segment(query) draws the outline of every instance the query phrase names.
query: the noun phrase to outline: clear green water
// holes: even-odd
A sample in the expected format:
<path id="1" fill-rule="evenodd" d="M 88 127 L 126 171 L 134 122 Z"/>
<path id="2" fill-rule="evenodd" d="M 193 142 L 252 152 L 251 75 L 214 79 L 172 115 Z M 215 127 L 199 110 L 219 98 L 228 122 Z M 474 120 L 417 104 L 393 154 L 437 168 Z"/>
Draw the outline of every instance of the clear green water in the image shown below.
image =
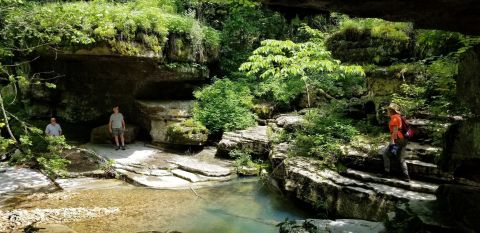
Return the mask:
<path id="1" fill-rule="evenodd" d="M 78 207 L 118 207 L 121 211 L 117 214 L 78 222 L 64 223 L 78 232 L 164 232 L 177 231 L 185 233 L 257 233 L 279 232 L 276 224 L 286 219 L 303 219 L 311 216 L 277 194 L 270 192 L 256 179 L 239 179 L 233 182 L 224 185 L 199 189 L 194 189 L 198 196 L 191 190 L 158 190 L 126 185 L 112 186 L 107 184 L 106 188 L 74 190 L 65 193 L 69 198 L 24 199 L 26 200 L 17 199 L 14 208 L 55 208 Z"/>
<path id="2" fill-rule="evenodd" d="M 237 183 L 218 188 L 203 190 L 200 195 L 206 199 L 199 202 L 194 211 L 189 213 L 190 218 L 182 218 L 175 222 L 179 231 L 184 232 L 208 233 L 215 232 L 226 232 L 230 233 L 251 232 L 278 232 L 278 228 L 275 225 L 286 219 L 300 219 L 308 217 L 306 213 L 298 209 L 286 200 L 279 196 L 267 191 L 260 182 L 253 182 Z"/>

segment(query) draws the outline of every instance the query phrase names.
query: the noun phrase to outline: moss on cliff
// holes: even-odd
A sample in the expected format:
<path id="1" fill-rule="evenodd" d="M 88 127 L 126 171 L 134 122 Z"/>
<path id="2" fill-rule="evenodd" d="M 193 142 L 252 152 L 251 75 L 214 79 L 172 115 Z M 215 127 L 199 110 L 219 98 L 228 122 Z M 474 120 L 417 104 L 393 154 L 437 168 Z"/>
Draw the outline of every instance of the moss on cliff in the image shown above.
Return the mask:
<path id="1" fill-rule="evenodd" d="M 175 1 L 169 0 L 137 0 L 124 3 L 99 1 L 79 2 L 66 2 L 44 3 L 30 2 L 12 11 L 6 16 L 4 28 L 0 33 L 3 38 L 10 41 L 15 47 L 31 51 L 40 47 L 54 47 L 74 51 L 81 48 L 98 44 L 107 44 L 114 53 L 125 55 L 141 55 L 152 52 L 157 56 L 161 55 L 165 48 L 169 35 L 173 34 L 184 35 L 190 43 L 196 45 L 194 53 L 202 53 L 203 49 L 216 50 L 219 44 L 219 37 L 217 31 L 202 24 L 191 16 L 178 12 L 175 6 Z"/>

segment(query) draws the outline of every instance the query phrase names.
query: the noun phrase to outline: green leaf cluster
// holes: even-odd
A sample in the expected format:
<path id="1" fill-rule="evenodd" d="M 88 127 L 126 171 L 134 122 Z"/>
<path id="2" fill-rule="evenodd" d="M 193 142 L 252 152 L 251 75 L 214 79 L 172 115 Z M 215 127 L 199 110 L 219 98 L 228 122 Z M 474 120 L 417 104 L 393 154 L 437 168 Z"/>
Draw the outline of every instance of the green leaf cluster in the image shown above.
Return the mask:
<path id="1" fill-rule="evenodd" d="M 193 111 L 194 120 L 198 121 L 207 127 L 210 132 L 217 133 L 238 129 L 242 129 L 255 124 L 255 119 L 250 110 L 253 105 L 253 98 L 248 87 L 239 83 L 232 82 L 228 79 L 220 79 L 198 91 L 194 93 L 196 100 L 197 98 Z"/>
<path id="2" fill-rule="evenodd" d="M 345 95 L 350 87 L 361 84 L 364 74 L 363 69 L 359 66 L 342 65 L 340 61 L 332 58 L 331 53 L 324 47 L 323 43 L 313 42 L 296 43 L 292 41 L 266 40 L 261 42 L 261 47 L 257 48 L 249 58 L 247 62 L 243 63 L 240 70 L 245 72 L 255 85 L 252 87 L 255 95 L 260 97 L 271 96 L 275 102 L 289 103 L 303 93 L 310 94 L 310 90 L 321 89 L 331 95 L 337 96 L 341 96 Z"/>
<path id="3" fill-rule="evenodd" d="M 318 158 L 323 161 L 323 165 L 330 168 L 336 168 L 338 164 L 338 159 L 343 155 L 342 146 L 350 142 L 359 132 L 354 126 L 352 121 L 341 116 L 333 111 L 324 111 L 317 109 L 307 111 L 302 127 L 294 132 L 293 139 L 293 145 L 291 146 L 290 153 L 293 156 L 306 156 Z"/>

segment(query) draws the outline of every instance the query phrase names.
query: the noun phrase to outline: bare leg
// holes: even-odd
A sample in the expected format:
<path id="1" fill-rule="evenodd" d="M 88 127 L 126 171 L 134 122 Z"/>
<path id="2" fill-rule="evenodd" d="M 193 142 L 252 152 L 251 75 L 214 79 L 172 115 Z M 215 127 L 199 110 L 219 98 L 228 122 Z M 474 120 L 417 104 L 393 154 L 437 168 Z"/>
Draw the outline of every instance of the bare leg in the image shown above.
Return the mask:
<path id="1" fill-rule="evenodd" d="M 124 141 L 124 134 L 122 134 L 120 135 L 122 146 L 126 145 L 125 144 Z M 118 143 L 117 142 L 117 144 L 118 144 Z"/>
<path id="2" fill-rule="evenodd" d="M 118 148 L 119 144 L 118 136 L 114 136 L 116 145 Z"/>

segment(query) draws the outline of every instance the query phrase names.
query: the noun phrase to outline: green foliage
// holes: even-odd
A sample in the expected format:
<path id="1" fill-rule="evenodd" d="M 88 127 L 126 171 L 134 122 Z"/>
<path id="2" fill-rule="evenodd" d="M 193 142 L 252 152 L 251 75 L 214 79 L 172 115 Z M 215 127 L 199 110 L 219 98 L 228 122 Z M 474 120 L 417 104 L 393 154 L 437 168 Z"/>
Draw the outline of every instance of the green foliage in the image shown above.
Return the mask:
<path id="1" fill-rule="evenodd" d="M 352 19 L 347 17 L 340 25 L 340 31 L 345 33 L 352 30 L 361 31 L 370 31 L 371 36 L 374 38 L 379 38 L 395 40 L 400 41 L 407 41 L 411 39 L 409 34 L 413 31 L 413 26 L 411 23 L 393 22 L 386 21 L 381 19 L 373 18 L 366 18 L 362 19 L 358 18 Z"/>
<path id="2" fill-rule="evenodd" d="M 248 87 L 240 83 L 233 82 L 228 79 L 220 79 L 222 80 L 217 80 L 211 85 L 205 87 L 201 90 L 194 93 L 197 100 L 194 107 L 193 114 L 195 120 L 200 122 L 208 128 L 211 133 L 218 133 L 238 129 L 242 129 L 255 124 L 255 120 L 254 116 L 249 110 L 253 105 L 253 98 Z"/>
<path id="3" fill-rule="evenodd" d="M 257 168 L 255 169 L 259 170 L 266 167 L 266 166 L 262 160 L 253 160 L 251 155 L 253 151 L 246 149 L 235 149 L 229 152 L 229 156 L 234 159 L 234 160 L 233 164 L 237 171 L 241 171 L 242 167 L 253 168 Z"/>
<path id="4" fill-rule="evenodd" d="M 290 152 L 293 156 L 311 156 L 322 160 L 323 165 L 327 167 L 334 168 L 338 168 L 338 160 L 343 154 L 341 148 L 341 146 L 349 142 L 358 134 L 358 130 L 353 126 L 351 121 L 340 116 L 333 111 L 323 112 L 318 109 L 307 112 L 302 128 L 294 133 L 294 137 L 293 145 Z"/>
<path id="5" fill-rule="evenodd" d="M 10 42 L 16 48 L 30 51 L 44 45 L 72 48 L 96 44 L 109 44 L 115 52 L 131 55 L 139 54 L 146 50 L 161 52 L 170 33 L 185 35 L 193 42 L 209 47 L 218 47 L 219 37 L 215 30 L 202 25 L 197 21 L 188 15 L 184 16 L 177 14 L 175 1 L 169 0 L 137 0 L 123 3 L 102 1 L 76 2 L 35 3 L 31 2 L 24 7 L 18 8 L 7 15 L 4 28 L 1 32 L 2 37 Z"/>
<path id="6" fill-rule="evenodd" d="M 223 29 L 221 33 L 220 67 L 225 75 L 229 75 L 232 73 L 237 72 L 240 65 L 245 62 L 253 50 L 259 46 L 262 40 L 272 38 L 278 38 L 282 36 L 285 25 L 285 21 L 280 14 L 264 10 L 257 7 L 237 7 L 232 10 L 223 25 Z"/>
<path id="7" fill-rule="evenodd" d="M 20 146 L 21 150 L 14 153 L 9 161 L 10 164 L 32 164 L 37 165 L 50 176 L 53 177 L 57 175 L 62 175 L 70 161 L 63 158 L 63 151 L 71 148 L 66 142 L 64 136 L 60 136 L 56 137 L 52 136 L 43 136 L 38 134 L 41 130 L 33 128 L 29 128 L 30 134 L 24 134 L 20 136 Z"/>
<path id="8" fill-rule="evenodd" d="M 316 42 L 295 43 L 291 41 L 266 40 L 261 43 L 262 46 L 255 50 L 246 63 L 242 64 L 240 70 L 245 71 L 251 80 L 255 95 L 260 97 L 264 97 L 272 96 L 274 101 L 284 103 L 289 103 L 303 93 L 309 94 L 313 89 L 321 89 L 331 95 L 338 96 L 348 95 L 349 89 L 353 86 L 360 84 L 364 75 L 362 68 L 358 66 L 351 66 L 341 65 L 339 60 L 332 59 L 330 52 L 326 50 L 322 43 Z"/>

